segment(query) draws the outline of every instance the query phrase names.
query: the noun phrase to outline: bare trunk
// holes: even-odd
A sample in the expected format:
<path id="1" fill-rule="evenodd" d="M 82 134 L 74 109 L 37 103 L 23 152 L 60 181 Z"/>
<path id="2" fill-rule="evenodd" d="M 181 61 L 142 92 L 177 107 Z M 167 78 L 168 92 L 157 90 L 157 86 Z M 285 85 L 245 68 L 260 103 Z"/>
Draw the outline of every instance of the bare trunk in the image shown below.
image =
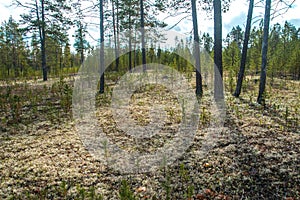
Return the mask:
<path id="1" fill-rule="evenodd" d="M 220 100 L 224 99 L 223 88 L 223 76 L 222 55 L 222 16 L 221 11 L 222 13 L 221 6 L 221 0 L 214 0 L 213 5 L 214 3 L 214 64 L 215 62 L 214 71 L 214 97 L 216 101 L 220 101 Z"/>
<path id="2" fill-rule="evenodd" d="M 198 28 L 197 17 L 196 4 L 196 0 L 191 0 L 192 8 L 193 27 L 194 33 L 194 54 L 196 69 L 196 95 L 201 96 L 202 96 L 203 91 L 202 90 L 202 81 L 200 63 L 200 50 L 199 41 Z"/>
<path id="3" fill-rule="evenodd" d="M 119 68 L 120 63 L 119 65 L 120 61 L 119 63 L 120 46 L 120 34 L 119 29 L 120 31 L 119 26 L 119 0 L 116 0 L 116 12 L 117 10 L 116 15 L 116 25 L 117 41 L 117 53 L 116 58 L 117 56 L 116 62 L 116 64 Z"/>
<path id="4" fill-rule="evenodd" d="M 104 26 L 103 5 L 103 0 L 99 0 L 100 16 L 100 88 L 99 92 L 100 94 L 104 93 L 104 60 Z"/>
<path id="5" fill-rule="evenodd" d="M 144 20 L 144 11 L 143 0 L 140 0 L 140 8 L 141 22 L 140 20 L 141 26 L 141 33 L 142 49 L 142 60 L 143 70 L 145 73 L 146 69 L 146 56 L 145 41 L 145 37 Z"/>
<path id="6" fill-rule="evenodd" d="M 236 89 L 234 95 L 235 97 L 239 97 L 239 96 L 241 92 L 242 84 L 244 76 L 246 62 L 248 46 L 249 38 L 250 37 L 251 25 L 253 10 L 254 4 L 254 0 L 250 0 L 248 12 L 246 28 L 244 41 L 243 45 L 241 62 L 240 69 L 238 75 L 238 77 Z"/>
<path id="7" fill-rule="evenodd" d="M 131 54 L 132 48 L 132 30 L 131 25 L 132 27 L 131 20 L 131 16 L 129 13 L 129 52 L 128 56 L 129 64 L 129 70 L 131 73 L 132 69 L 132 52 Z M 131 0 L 129 1 L 129 5 L 131 8 Z"/>
<path id="8" fill-rule="evenodd" d="M 116 61 L 115 70 L 118 71 L 119 69 L 119 62 L 118 47 L 117 37 L 116 28 L 115 10 L 114 9 L 114 2 L 113 0 L 111 1 L 112 3 L 112 9 L 113 25 L 113 29 L 114 39 L 115 55 Z"/>
<path id="9" fill-rule="evenodd" d="M 129 56 L 128 54 L 129 58 L 128 56 L 129 62 L 129 70 L 131 73 L 132 69 L 132 51 L 131 53 L 132 49 L 132 37 L 131 28 L 130 26 L 129 33 Z M 130 21 L 129 23 L 131 23 Z M 129 18 L 130 20 L 130 17 Z"/>
<path id="10" fill-rule="evenodd" d="M 41 53 L 42 65 L 43 77 L 43 81 L 47 81 L 47 73 L 46 58 L 45 40 L 45 21 L 44 4 L 44 0 L 41 0 L 41 20 L 40 17 L 39 12 L 39 8 L 37 0 L 35 2 L 36 6 L 36 10 L 37 20 L 39 24 L 39 34 L 41 46 Z"/>
<path id="11" fill-rule="evenodd" d="M 136 32 L 135 30 L 134 40 L 134 44 L 133 53 L 134 57 L 133 61 L 134 59 L 134 63 L 133 67 L 135 68 L 137 64 L 137 56 L 139 55 L 136 55 Z"/>
<path id="12" fill-rule="evenodd" d="M 264 23 L 264 30 L 262 46 L 262 56 L 261 73 L 260 77 L 259 94 L 257 100 L 257 101 L 259 104 L 263 104 L 264 102 L 264 96 L 266 80 L 267 61 L 268 42 L 269 31 L 270 15 L 271 4 L 271 0 L 266 0 L 265 10 Z"/>
<path id="13" fill-rule="evenodd" d="M 82 48 L 80 54 L 80 64 L 83 65 L 84 59 L 84 46 L 83 35 L 82 31 L 83 33 L 83 26 L 81 22 L 80 23 L 80 47 Z"/>

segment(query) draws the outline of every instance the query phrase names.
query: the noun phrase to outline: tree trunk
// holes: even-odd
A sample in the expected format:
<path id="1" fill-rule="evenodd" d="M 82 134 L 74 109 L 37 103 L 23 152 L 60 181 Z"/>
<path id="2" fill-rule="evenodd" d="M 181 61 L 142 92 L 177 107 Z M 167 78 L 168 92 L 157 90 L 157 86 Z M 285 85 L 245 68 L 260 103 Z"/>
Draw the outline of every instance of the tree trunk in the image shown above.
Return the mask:
<path id="1" fill-rule="evenodd" d="M 116 25 L 117 41 L 117 53 L 116 57 L 117 57 L 116 61 L 118 68 L 120 65 L 120 60 L 119 56 L 120 52 L 120 34 L 119 30 L 120 32 L 119 25 L 119 0 L 116 0 Z"/>
<path id="2" fill-rule="evenodd" d="M 132 36 L 131 27 L 129 30 L 129 56 L 128 54 L 129 58 L 128 56 L 129 62 L 129 70 L 131 73 L 132 69 L 132 51 L 131 53 L 132 49 Z M 129 23 L 131 23 L 130 21 Z M 130 17 L 129 18 L 130 20 Z"/>
<path id="3" fill-rule="evenodd" d="M 146 56 L 145 41 L 145 37 L 144 20 L 144 11 L 143 0 L 140 0 L 140 7 L 141 23 L 141 33 L 142 49 L 142 60 L 143 70 L 145 73 L 146 69 Z"/>
<path id="4" fill-rule="evenodd" d="M 215 62 L 214 71 L 214 97 L 216 101 L 220 101 L 220 100 L 224 99 L 223 88 L 223 76 L 222 55 L 222 16 L 221 11 L 222 13 L 221 6 L 221 0 L 215 0 L 213 1 L 214 11 L 214 64 Z"/>
<path id="5" fill-rule="evenodd" d="M 264 96 L 266 80 L 267 58 L 268 44 L 269 28 L 270 18 L 271 0 L 266 0 L 265 10 L 264 23 L 264 30 L 262 46 L 262 56 L 261 73 L 260 77 L 259 94 L 257 100 L 258 103 L 261 104 L 264 102 Z"/>
<path id="6" fill-rule="evenodd" d="M 236 89 L 234 95 L 235 97 L 239 97 L 239 96 L 241 92 L 242 84 L 244 76 L 246 62 L 248 46 L 249 38 L 250 37 L 251 25 L 253 10 L 254 4 L 254 0 L 250 0 L 248 12 L 246 28 L 244 41 L 243 45 L 241 62 L 240 69 L 238 75 L 238 77 Z"/>
<path id="7" fill-rule="evenodd" d="M 114 1 L 112 0 L 112 9 L 113 25 L 113 29 L 114 39 L 115 53 L 116 63 L 115 70 L 118 71 L 119 69 L 119 61 L 118 46 L 117 38 L 116 27 L 115 13 L 114 6 Z"/>
<path id="8" fill-rule="evenodd" d="M 100 88 L 99 92 L 100 94 L 104 93 L 104 60 L 104 26 L 103 5 L 103 0 L 99 0 L 100 20 L 100 77 Z"/>
<path id="9" fill-rule="evenodd" d="M 132 30 L 131 25 L 132 27 L 131 20 L 131 14 L 129 14 L 129 52 L 128 56 L 129 64 L 129 70 L 131 73 L 132 69 L 132 52 L 131 54 L 132 48 Z M 129 5 L 131 8 L 131 0 L 129 1 Z"/>
<path id="10" fill-rule="evenodd" d="M 199 39 L 198 30 L 197 15 L 196 0 L 191 0 L 192 10 L 193 25 L 194 37 L 194 54 L 196 69 L 196 95 L 198 96 L 202 96 L 203 91 L 202 88 L 202 81 L 200 63 L 200 54 Z"/>
<path id="11" fill-rule="evenodd" d="M 45 21 L 44 4 L 44 0 L 41 0 L 41 20 L 40 17 L 39 12 L 39 8 L 37 0 L 35 2 L 36 6 L 36 10 L 37 20 L 39 24 L 39 34 L 41 46 L 41 51 L 42 67 L 43 77 L 43 81 L 47 81 L 47 74 L 46 57 L 45 39 Z"/>
<path id="12" fill-rule="evenodd" d="M 137 39 L 136 41 L 137 35 L 136 37 L 136 32 L 135 30 L 134 39 L 134 44 L 133 53 L 134 57 L 133 60 L 134 62 L 133 67 L 135 68 L 137 64 L 137 61 L 138 57 L 137 59 L 138 54 L 137 56 L 136 45 L 136 43 Z"/>
<path id="13" fill-rule="evenodd" d="M 80 64 L 83 65 L 84 59 L 84 47 L 83 32 L 83 28 L 84 28 L 81 22 L 80 23 L 80 47 L 82 48 L 80 54 Z"/>

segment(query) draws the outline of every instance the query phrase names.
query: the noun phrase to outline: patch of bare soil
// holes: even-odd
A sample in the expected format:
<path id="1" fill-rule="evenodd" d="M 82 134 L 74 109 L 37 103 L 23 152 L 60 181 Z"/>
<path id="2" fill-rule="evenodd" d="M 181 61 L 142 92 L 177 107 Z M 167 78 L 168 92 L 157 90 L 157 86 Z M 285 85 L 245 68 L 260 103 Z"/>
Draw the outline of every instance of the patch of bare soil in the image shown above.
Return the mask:
<path id="1" fill-rule="evenodd" d="M 103 199 L 120 199 L 121 180 L 127 180 L 129 188 L 137 199 L 300 199 L 300 140 L 299 117 L 300 103 L 299 82 L 288 83 L 283 87 L 269 88 L 265 107 L 254 103 L 255 93 L 246 90 L 243 99 L 234 99 L 229 93 L 226 97 L 227 112 L 224 127 L 216 137 L 209 124 L 214 120 L 211 111 L 210 93 L 206 92 L 200 103 L 200 113 L 199 128 L 189 149 L 177 160 L 171 166 L 162 166 L 154 172 L 131 174 L 121 174 L 109 166 L 103 161 L 94 159 L 85 148 L 76 132 L 74 123 L 71 117 L 69 90 L 73 84 L 66 82 L 56 82 L 48 86 L 38 86 L 33 89 L 25 86 L 14 88 L 22 92 L 7 92 L 7 86 L 1 86 L 1 102 L 0 157 L 0 199 L 14 198 L 19 199 L 85 199 L 96 199 L 97 194 L 101 195 Z M 167 116 L 161 133 L 137 143 L 132 136 L 125 135 L 115 123 L 110 106 L 111 96 L 110 92 L 97 96 L 97 115 L 99 124 L 110 139 L 125 150 L 151 153 L 172 138 L 182 120 L 181 108 L 177 100 L 171 92 L 162 87 L 154 87 L 150 86 L 143 87 L 133 95 L 129 108 L 131 117 L 140 125 L 144 125 L 150 122 L 149 114 L 150 106 L 154 104 L 163 104 Z M 20 99 L 13 104 L 12 99 Z M 13 108 L 19 114 L 12 113 Z M 250 85 L 252 89 L 257 85 Z"/>

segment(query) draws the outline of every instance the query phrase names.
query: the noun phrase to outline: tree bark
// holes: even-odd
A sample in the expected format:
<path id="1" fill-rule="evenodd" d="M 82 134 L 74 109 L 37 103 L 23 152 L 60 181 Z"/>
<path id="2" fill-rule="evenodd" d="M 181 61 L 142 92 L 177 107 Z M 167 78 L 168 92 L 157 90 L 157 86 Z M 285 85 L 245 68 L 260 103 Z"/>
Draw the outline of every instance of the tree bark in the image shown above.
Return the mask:
<path id="1" fill-rule="evenodd" d="M 262 48 L 262 59 L 261 70 L 260 79 L 259 92 L 258 96 L 257 101 L 259 104 L 263 104 L 264 102 L 264 96 L 266 80 L 267 61 L 268 42 L 269 30 L 270 18 L 271 0 L 266 0 L 265 10 L 264 23 L 263 37 Z"/>
<path id="2" fill-rule="evenodd" d="M 116 62 L 119 68 L 120 64 L 120 57 L 119 59 L 120 51 L 120 33 L 119 18 L 119 0 L 116 0 L 116 25 L 117 41 L 117 54 L 116 58 L 117 56 Z"/>
<path id="3" fill-rule="evenodd" d="M 140 0 L 140 7 L 141 23 L 141 33 L 142 49 L 142 60 L 143 70 L 145 73 L 146 69 L 146 56 L 145 41 L 145 37 L 144 20 L 144 9 L 143 0 Z"/>
<path id="4" fill-rule="evenodd" d="M 129 39 L 128 43 L 129 41 L 129 47 L 128 58 L 129 66 L 128 64 L 129 70 L 130 73 L 132 70 L 132 27 L 131 12 L 129 15 Z M 129 0 L 129 4 L 130 8 L 132 6 L 131 4 L 131 0 Z"/>
<path id="5" fill-rule="evenodd" d="M 132 69 L 132 51 L 131 53 L 132 49 L 132 33 L 131 24 L 132 26 L 131 21 L 131 16 L 129 16 L 129 53 L 128 51 L 129 55 L 128 53 L 129 58 L 128 56 L 129 62 L 129 70 L 131 73 Z M 130 7 L 131 5 L 131 0 L 130 2 Z"/>
<path id="6" fill-rule="evenodd" d="M 104 93 L 104 24 L 103 7 L 103 0 L 99 0 L 100 20 L 100 88 L 99 92 L 100 94 Z"/>
<path id="7" fill-rule="evenodd" d="M 216 101 L 220 101 L 220 100 L 224 99 L 223 88 L 223 76 L 222 55 L 222 19 L 221 0 L 215 0 L 213 1 L 214 11 L 214 64 L 215 62 L 214 71 L 214 97 Z"/>
<path id="8" fill-rule="evenodd" d="M 248 46 L 249 38 L 250 37 L 251 25 L 253 10 L 254 4 L 254 0 L 250 0 L 249 5 L 247 20 L 246 28 L 245 33 L 244 41 L 243 45 L 241 62 L 240 69 L 238 75 L 237 85 L 236 88 L 234 95 L 235 97 L 239 97 L 239 96 L 241 92 L 242 84 L 244 76 L 246 62 Z"/>
<path id="9" fill-rule="evenodd" d="M 81 22 L 80 23 L 80 45 L 82 49 L 81 48 L 80 57 L 81 55 L 80 60 L 80 64 L 83 65 L 84 59 L 84 51 L 85 47 L 84 49 L 83 33 L 83 26 Z"/>
<path id="10" fill-rule="evenodd" d="M 37 0 L 35 2 L 36 10 L 37 20 L 39 24 L 39 34 L 41 46 L 41 51 L 42 67 L 43 77 L 43 81 L 47 81 L 47 71 L 46 56 L 45 39 L 45 21 L 44 4 L 44 0 L 41 0 L 41 18 L 40 20 L 39 8 Z"/>
<path id="11" fill-rule="evenodd" d="M 196 95 L 198 96 L 202 96 L 203 91 L 202 88 L 202 82 L 200 62 L 200 52 L 199 39 L 198 28 L 197 15 L 196 0 L 191 0 L 192 10 L 193 25 L 194 39 L 194 54 L 196 69 Z"/>
<path id="12" fill-rule="evenodd" d="M 115 70 L 118 71 L 119 69 L 119 59 L 118 44 L 117 38 L 116 27 L 115 11 L 114 8 L 114 1 L 112 0 L 112 9 L 113 25 L 113 30 L 114 38 L 115 54 L 116 61 Z"/>

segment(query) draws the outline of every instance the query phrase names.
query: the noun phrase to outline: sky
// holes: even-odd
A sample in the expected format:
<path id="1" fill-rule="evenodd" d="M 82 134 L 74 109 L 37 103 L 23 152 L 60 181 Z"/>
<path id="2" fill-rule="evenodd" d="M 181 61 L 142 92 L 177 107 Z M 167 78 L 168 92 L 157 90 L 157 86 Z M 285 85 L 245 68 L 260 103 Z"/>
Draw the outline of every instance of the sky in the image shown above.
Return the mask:
<path id="1" fill-rule="evenodd" d="M 223 38 L 225 38 L 228 32 L 235 26 L 240 25 L 243 30 L 244 30 L 246 22 L 248 8 L 248 4 L 249 4 L 247 0 L 234 0 L 231 4 L 230 8 L 228 12 L 222 15 L 223 29 Z M 285 21 L 289 21 L 297 27 L 300 27 L 300 0 L 295 0 L 293 7 L 289 9 L 287 13 L 282 14 L 271 21 L 271 24 L 279 23 L 283 25 Z M 8 19 L 10 15 L 16 20 L 20 19 L 19 15 L 25 12 L 21 8 L 9 7 L 12 1 L 8 0 L 0 0 L 0 23 Z M 199 34 L 201 35 L 206 32 L 210 33 L 213 37 L 213 20 L 208 17 L 207 14 L 198 10 L 198 18 Z M 192 23 L 191 19 L 184 20 L 175 27 L 172 30 L 181 34 L 189 34 L 192 30 Z M 264 9 L 261 4 L 254 8 L 254 12 L 253 16 L 255 21 L 263 18 Z M 177 18 L 168 18 L 164 21 L 170 26 L 174 25 L 180 18 L 176 17 Z M 91 34 L 97 38 L 100 35 L 94 31 L 98 28 L 94 28 L 94 30 L 90 30 Z M 160 19 L 164 19 L 167 16 L 163 13 L 162 16 L 157 17 Z M 74 34 L 74 30 L 70 30 L 70 34 Z M 278 9 L 281 8 L 279 4 Z M 93 43 L 92 38 L 90 42 Z M 291 1 L 293 0 L 286 0 Z M 26 1 L 22 0 L 20 1 Z M 71 41 L 72 44 L 72 38 Z"/>

